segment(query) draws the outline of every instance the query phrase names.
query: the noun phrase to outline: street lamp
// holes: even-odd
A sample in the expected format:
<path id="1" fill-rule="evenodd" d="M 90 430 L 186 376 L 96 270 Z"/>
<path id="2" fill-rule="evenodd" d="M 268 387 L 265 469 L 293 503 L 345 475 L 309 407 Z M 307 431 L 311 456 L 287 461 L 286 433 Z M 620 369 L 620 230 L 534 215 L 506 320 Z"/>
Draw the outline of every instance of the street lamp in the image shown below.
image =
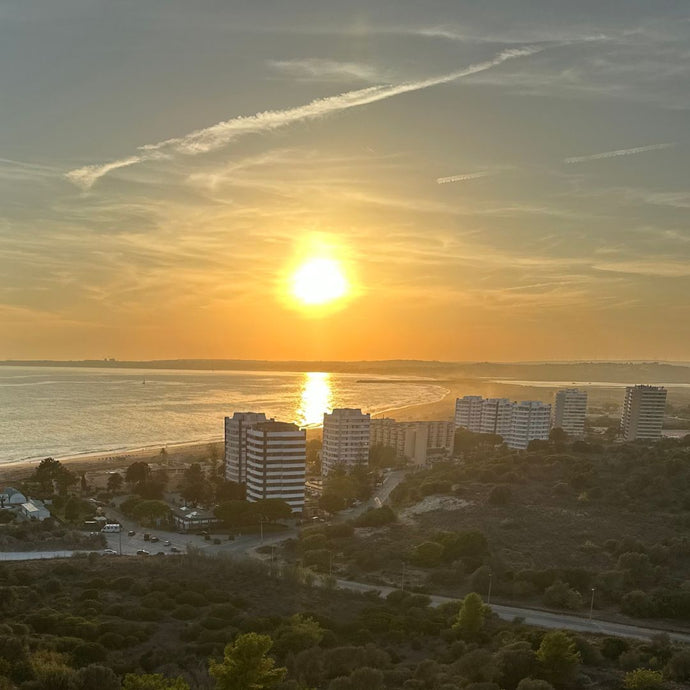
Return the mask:
<path id="1" fill-rule="evenodd" d="M 263 528 L 263 523 L 264 521 L 262 517 L 260 519 L 260 540 L 262 545 L 264 541 Z"/>
<path id="2" fill-rule="evenodd" d="M 490 570 L 489 575 L 488 591 L 487 596 L 487 604 L 490 604 L 492 587 L 492 579 L 493 575 L 491 571 Z"/>
<path id="3" fill-rule="evenodd" d="M 589 616 L 590 621 L 592 618 L 593 613 L 593 609 L 595 593 L 595 588 L 591 588 L 591 598 Z"/>

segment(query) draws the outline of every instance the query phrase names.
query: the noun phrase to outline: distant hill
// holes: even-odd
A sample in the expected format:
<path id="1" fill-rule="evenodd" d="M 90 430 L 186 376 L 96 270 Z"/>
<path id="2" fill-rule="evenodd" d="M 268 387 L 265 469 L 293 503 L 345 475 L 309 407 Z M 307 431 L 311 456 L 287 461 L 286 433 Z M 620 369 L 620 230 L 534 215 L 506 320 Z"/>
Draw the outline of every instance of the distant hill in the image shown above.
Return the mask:
<path id="1" fill-rule="evenodd" d="M 436 379 L 453 380 L 486 378 L 542 381 L 581 382 L 607 381 L 617 383 L 662 383 L 673 384 L 690 383 L 690 367 L 686 363 L 642 362 L 550 362 L 533 363 L 450 362 L 415 360 L 347 361 L 287 361 L 212 359 L 179 359 L 175 360 L 126 361 L 104 360 L 60 361 L 42 360 L 25 361 L 19 360 L 8 360 L 0 362 L 0 366 L 29 366 L 198 370 L 241 371 L 322 371 L 387 376 L 423 376 Z"/>

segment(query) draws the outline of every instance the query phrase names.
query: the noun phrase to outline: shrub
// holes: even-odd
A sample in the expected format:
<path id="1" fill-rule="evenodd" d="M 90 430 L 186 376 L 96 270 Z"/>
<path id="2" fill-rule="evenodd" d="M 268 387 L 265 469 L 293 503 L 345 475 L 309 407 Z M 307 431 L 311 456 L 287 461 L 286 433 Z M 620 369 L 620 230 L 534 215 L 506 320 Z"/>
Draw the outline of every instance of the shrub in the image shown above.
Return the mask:
<path id="1" fill-rule="evenodd" d="M 623 683 L 625 690 L 662 690 L 664 686 L 663 678 L 661 672 L 645 669 L 637 669 L 626 674 Z"/>

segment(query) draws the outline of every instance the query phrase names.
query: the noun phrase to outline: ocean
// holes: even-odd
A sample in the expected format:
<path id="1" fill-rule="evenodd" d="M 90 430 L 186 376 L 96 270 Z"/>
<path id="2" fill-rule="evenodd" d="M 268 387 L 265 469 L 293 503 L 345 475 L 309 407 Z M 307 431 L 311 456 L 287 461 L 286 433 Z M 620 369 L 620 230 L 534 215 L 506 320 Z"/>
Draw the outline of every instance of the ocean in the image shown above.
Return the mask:
<path id="1" fill-rule="evenodd" d="M 434 402 L 445 396 L 446 388 L 420 377 L 419 383 L 387 377 L 382 383 L 361 382 L 366 376 L 317 372 L 234 372 L 0 366 L 0 464 L 49 457 L 61 458 L 94 453 L 114 453 L 178 443 L 222 440 L 224 417 L 236 411 L 263 411 L 270 417 L 308 427 L 320 426 L 324 412 L 340 407 L 358 407 L 368 412 L 377 413 L 417 404 Z"/>

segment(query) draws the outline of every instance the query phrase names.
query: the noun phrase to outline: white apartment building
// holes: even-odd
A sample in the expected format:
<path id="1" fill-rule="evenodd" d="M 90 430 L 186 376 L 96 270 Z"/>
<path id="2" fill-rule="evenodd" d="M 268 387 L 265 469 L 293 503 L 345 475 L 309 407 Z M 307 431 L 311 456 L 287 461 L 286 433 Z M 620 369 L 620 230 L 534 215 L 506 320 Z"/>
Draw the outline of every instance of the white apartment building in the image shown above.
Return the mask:
<path id="1" fill-rule="evenodd" d="M 324 414 L 322 457 L 322 474 L 327 475 L 329 471 L 339 466 L 348 469 L 356 465 L 368 464 L 370 440 L 370 414 L 362 413 L 361 409 L 341 408 Z"/>
<path id="2" fill-rule="evenodd" d="M 246 431 L 253 424 L 267 421 L 265 413 L 247 412 L 235 412 L 232 418 L 225 416 L 225 479 L 239 483 L 246 484 Z"/>
<path id="3" fill-rule="evenodd" d="M 306 457 L 306 432 L 293 424 L 271 420 L 256 423 L 246 428 L 246 473 L 247 501 L 254 502 L 265 499 L 282 499 L 291 506 L 293 513 L 302 512 L 304 506 Z"/>
<path id="4" fill-rule="evenodd" d="M 509 448 L 525 450 L 531 440 L 548 440 L 550 431 L 551 413 L 551 405 L 538 401 L 523 401 L 513 403 L 511 425 L 509 434 L 504 439 Z"/>
<path id="5" fill-rule="evenodd" d="M 465 396 L 462 398 L 457 398 L 455 406 L 455 428 L 461 427 L 477 433 L 481 432 L 482 411 L 484 400 L 481 396 Z"/>
<path id="6" fill-rule="evenodd" d="M 370 430 L 370 437 L 371 445 L 383 445 L 395 448 L 398 458 L 406 458 L 415 464 L 425 464 L 428 460 L 430 455 L 439 454 L 447 455 L 453 451 L 455 424 L 450 421 L 422 421 L 400 422 L 389 418 L 371 419 Z"/>
<path id="7" fill-rule="evenodd" d="M 576 389 L 564 389 L 557 391 L 555 398 L 553 425 L 554 428 L 560 428 L 571 436 L 580 436 L 584 435 L 584 429 L 587 405 L 587 392 Z"/>
<path id="8" fill-rule="evenodd" d="M 663 424 L 667 394 L 666 388 L 647 385 L 637 385 L 626 388 L 626 392 L 621 423 L 621 433 L 625 441 L 631 441 L 637 439 L 657 439 L 661 437 L 661 431 Z"/>
<path id="9" fill-rule="evenodd" d="M 482 414 L 480 428 L 480 433 L 500 435 L 505 440 L 511 434 L 514 405 L 516 404 L 505 398 L 491 398 L 483 400 L 482 409 Z"/>

